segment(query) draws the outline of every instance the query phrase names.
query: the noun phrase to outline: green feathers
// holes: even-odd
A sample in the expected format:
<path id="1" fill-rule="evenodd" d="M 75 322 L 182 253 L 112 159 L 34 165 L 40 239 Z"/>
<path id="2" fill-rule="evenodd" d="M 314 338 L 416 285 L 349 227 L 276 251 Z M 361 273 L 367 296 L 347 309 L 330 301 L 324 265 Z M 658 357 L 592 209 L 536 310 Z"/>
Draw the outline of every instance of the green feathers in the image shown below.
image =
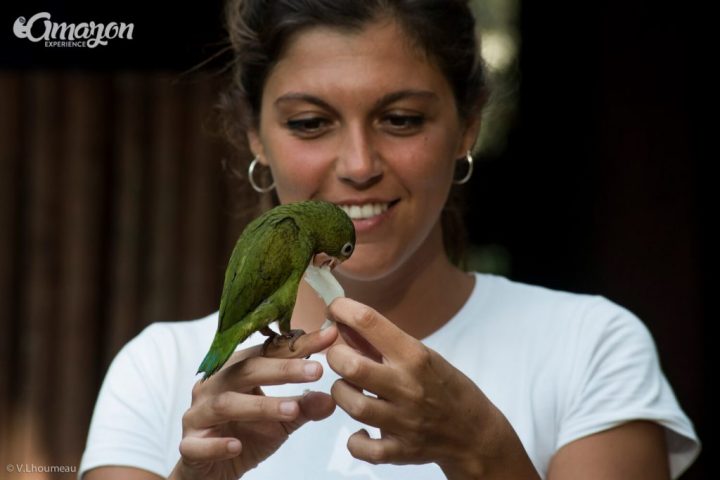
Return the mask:
<path id="1" fill-rule="evenodd" d="M 239 237 L 227 266 L 220 305 L 218 329 L 209 351 L 199 367 L 198 373 L 203 372 L 205 380 L 223 366 L 238 345 L 255 332 L 266 328 L 271 322 L 278 321 L 281 334 L 290 333 L 290 321 L 300 280 L 314 255 L 324 253 L 340 262 L 348 258 L 354 249 L 355 233 L 352 222 L 342 209 L 328 202 L 306 201 L 274 207 L 250 223 Z"/>

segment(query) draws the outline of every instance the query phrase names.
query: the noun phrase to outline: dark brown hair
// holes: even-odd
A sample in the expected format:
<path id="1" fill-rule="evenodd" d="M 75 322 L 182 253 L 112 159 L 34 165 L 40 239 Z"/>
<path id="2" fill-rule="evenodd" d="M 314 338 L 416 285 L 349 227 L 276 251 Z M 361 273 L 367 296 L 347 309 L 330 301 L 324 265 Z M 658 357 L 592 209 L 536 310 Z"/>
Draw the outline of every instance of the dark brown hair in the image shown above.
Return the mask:
<path id="1" fill-rule="evenodd" d="M 222 96 L 220 107 L 227 136 L 232 143 L 246 151 L 245 136 L 247 129 L 258 125 L 264 85 L 270 73 L 292 37 L 305 29 L 321 26 L 357 32 L 370 22 L 383 18 L 388 18 L 398 22 L 412 41 L 437 63 L 452 88 L 460 117 L 466 122 L 479 115 L 486 98 L 486 83 L 479 55 L 474 19 L 467 0 L 228 0 L 226 7 L 227 28 L 233 53 L 232 80 Z M 454 188 L 442 213 L 443 236 L 447 253 L 456 264 L 463 258 L 465 235 L 462 218 L 461 200 Z"/>

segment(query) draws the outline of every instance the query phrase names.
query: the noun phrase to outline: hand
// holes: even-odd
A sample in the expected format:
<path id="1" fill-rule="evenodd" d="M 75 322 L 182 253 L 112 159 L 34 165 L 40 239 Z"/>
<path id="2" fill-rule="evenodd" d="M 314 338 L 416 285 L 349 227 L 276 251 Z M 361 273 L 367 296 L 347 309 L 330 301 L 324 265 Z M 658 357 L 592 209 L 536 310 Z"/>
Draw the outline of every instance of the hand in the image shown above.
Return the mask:
<path id="1" fill-rule="evenodd" d="M 328 310 L 330 318 L 337 321 L 341 334 L 348 344 L 332 346 L 327 353 L 328 365 L 342 377 L 332 386 L 331 393 L 337 405 L 358 421 L 379 428 L 381 439 L 372 439 L 364 429 L 355 433 L 348 439 L 348 448 L 353 456 L 371 463 L 414 464 L 436 462 L 450 478 L 504 478 L 537 478 L 536 473 L 513 429 L 502 414 L 473 382 L 434 351 L 403 331 L 371 308 L 346 298 L 333 301 Z M 366 395 L 363 390 L 377 396 Z"/>
<path id="2" fill-rule="evenodd" d="M 332 328 L 303 335 L 296 342 L 292 353 L 286 345 L 270 345 L 262 357 L 262 345 L 236 352 L 221 370 L 204 382 L 198 381 L 193 388 L 191 408 L 183 415 L 183 438 L 180 444 L 181 458 L 169 478 L 188 479 L 236 479 L 274 453 L 290 435 L 308 421 L 326 418 L 334 411 L 335 403 L 328 394 L 317 392 L 310 392 L 302 396 L 279 398 L 265 396 L 260 386 L 315 381 L 323 374 L 319 363 L 302 359 L 310 354 L 322 351 L 336 340 L 338 333 L 336 328 Z"/>

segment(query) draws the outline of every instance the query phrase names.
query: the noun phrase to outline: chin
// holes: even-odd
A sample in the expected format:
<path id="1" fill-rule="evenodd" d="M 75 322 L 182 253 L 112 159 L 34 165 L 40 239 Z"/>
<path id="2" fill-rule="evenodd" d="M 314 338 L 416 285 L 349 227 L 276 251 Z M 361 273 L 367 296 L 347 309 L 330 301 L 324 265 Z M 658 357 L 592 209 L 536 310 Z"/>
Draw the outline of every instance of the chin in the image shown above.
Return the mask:
<path id="1" fill-rule="evenodd" d="M 399 256 L 385 255 L 374 255 L 369 252 L 356 251 L 355 255 L 335 268 L 334 272 L 336 272 L 340 278 L 344 278 L 355 281 L 375 281 L 387 277 L 399 268 L 401 262 Z"/>

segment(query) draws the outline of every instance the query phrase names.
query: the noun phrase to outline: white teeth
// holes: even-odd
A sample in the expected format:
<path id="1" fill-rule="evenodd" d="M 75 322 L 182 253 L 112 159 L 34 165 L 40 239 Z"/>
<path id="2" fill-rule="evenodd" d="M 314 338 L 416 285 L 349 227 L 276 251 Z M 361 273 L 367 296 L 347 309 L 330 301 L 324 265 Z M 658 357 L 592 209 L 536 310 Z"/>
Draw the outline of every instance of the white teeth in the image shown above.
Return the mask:
<path id="1" fill-rule="evenodd" d="M 340 205 L 340 207 L 347 213 L 350 218 L 354 220 L 367 219 L 384 213 L 389 207 L 389 203 L 373 203 L 375 204 L 355 205 Z"/>

